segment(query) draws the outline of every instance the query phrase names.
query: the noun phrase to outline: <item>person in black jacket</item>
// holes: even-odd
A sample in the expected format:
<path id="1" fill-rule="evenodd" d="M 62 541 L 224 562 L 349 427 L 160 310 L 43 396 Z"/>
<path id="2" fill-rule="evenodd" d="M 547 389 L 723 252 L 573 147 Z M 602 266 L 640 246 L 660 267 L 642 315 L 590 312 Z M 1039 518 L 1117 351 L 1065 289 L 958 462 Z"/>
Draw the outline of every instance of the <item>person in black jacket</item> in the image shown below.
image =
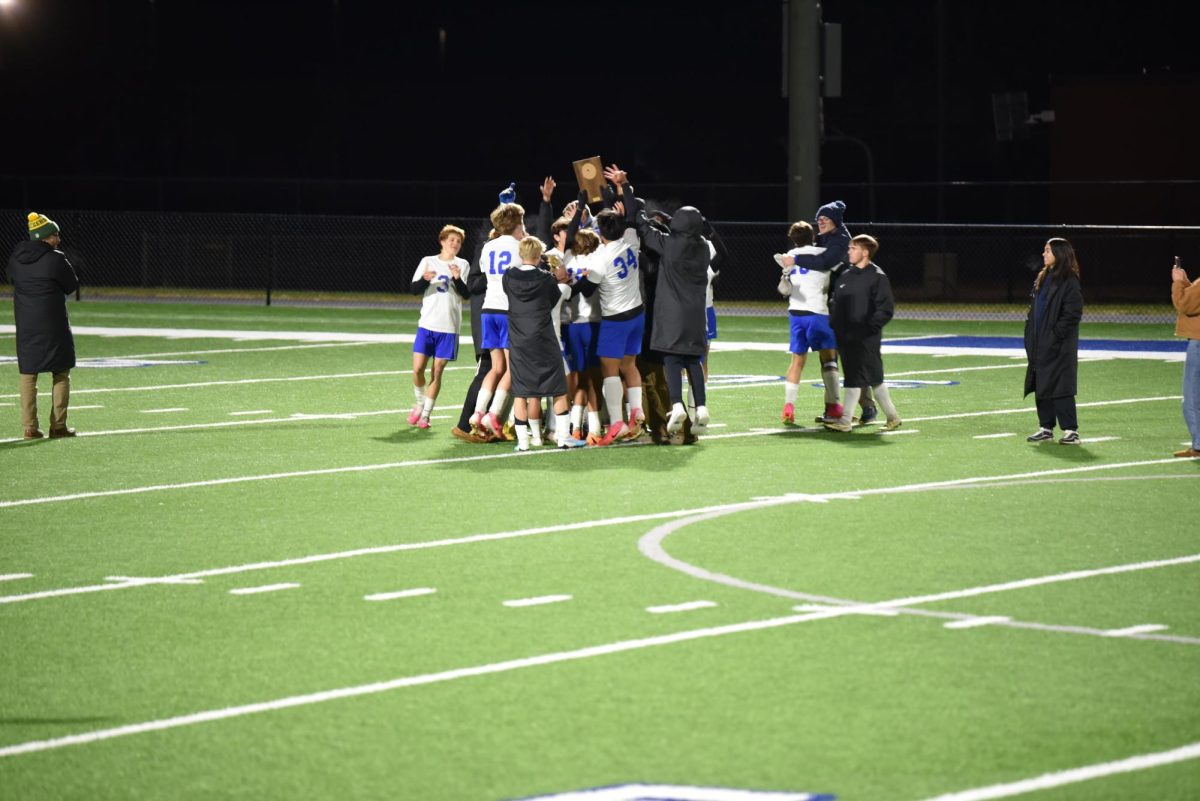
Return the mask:
<path id="1" fill-rule="evenodd" d="M 667 424 L 667 432 L 673 435 L 688 417 L 683 401 L 682 374 L 685 369 L 696 406 L 696 418 L 692 423 L 692 432 L 702 434 L 709 423 L 702 361 L 707 345 L 706 295 L 708 283 L 708 270 L 712 257 L 709 242 L 703 235 L 707 223 L 695 207 L 683 206 L 672 216 L 667 234 L 653 226 L 642 210 L 636 214 L 638 234 L 644 249 L 658 254 L 659 262 L 655 288 L 651 349 L 662 355 L 672 409 Z M 625 172 L 614 165 L 604 173 L 620 189 L 627 203 L 636 202 Z"/>
<path id="2" fill-rule="evenodd" d="M 552 274 L 541 266 L 545 246 L 537 237 L 525 236 L 519 244 L 520 265 L 506 270 L 502 278 L 502 286 L 508 300 L 509 346 L 509 369 L 512 380 L 513 419 L 518 451 L 529 451 L 530 445 L 541 446 L 541 398 L 553 398 L 559 448 L 584 446 L 585 442 L 571 438 L 566 394 L 567 388 L 563 355 L 557 332 L 558 322 L 550 313 L 562 300 L 559 285 L 570 279 L 561 263 Z"/>
<path id="3" fill-rule="evenodd" d="M 833 280 L 830 304 L 830 324 L 835 334 L 842 359 L 845 389 L 842 418 L 824 423 L 825 427 L 840 432 L 850 432 L 852 428 L 851 413 L 865 388 L 871 388 L 886 417 L 885 430 L 893 430 L 901 427 L 901 421 L 885 385 L 881 349 L 882 329 L 894 316 L 894 302 L 888 277 L 872 260 L 880 245 L 872 236 L 860 235 L 852 238 L 847 253 L 848 267 L 840 271 Z"/>
<path id="4" fill-rule="evenodd" d="M 13 307 L 15 320 L 20 399 L 25 439 L 39 439 L 43 437 L 38 425 L 36 384 L 38 373 L 52 373 L 52 410 L 49 431 L 50 438 L 75 437 L 75 431 L 67 427 L 70 384 L 69 373 L 76 363 L 75 347 L 66 308 L 65 296 L 77 290 L 79 283 L 72 265 L 58 248 L 61 242 L 59 225 L 43 215 L 32 211 L 28 216 L 29 240 L 19 243 L 12 252 L 7 267 L 8 281 L 13 285 Z"/>
<path id="5" fill-rule="evenodd" d="M 1023 394 L 1035 393 L 1040 429 L 1026 439 L 1035 442 L 1051 440 L 1056 420 L 1063 430 L 1061 444 L 1074 445 L 1080 443 L 1076 407 L 1079 327 L 1083 310 L 1079 263 L 1070 242 L 1061 238 L 1051 238 L 1043 248 L 1043 268 L 1036 278 L 1024 332 L 1024 340 L 1028 361 Z"/>

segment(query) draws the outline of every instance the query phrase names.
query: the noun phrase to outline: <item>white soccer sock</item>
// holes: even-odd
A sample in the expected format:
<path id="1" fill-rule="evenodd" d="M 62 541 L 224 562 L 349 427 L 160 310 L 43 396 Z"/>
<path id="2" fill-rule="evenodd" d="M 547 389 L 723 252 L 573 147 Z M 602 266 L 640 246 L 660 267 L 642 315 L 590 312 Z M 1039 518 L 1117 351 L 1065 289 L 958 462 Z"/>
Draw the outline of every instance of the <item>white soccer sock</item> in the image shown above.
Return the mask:
<path id="1" fill-rule="evenodd" d="M 623 404 L 621 379 L 615 376 L 602 379 L 602 393 L 609 415 L 610 426 L 624 420 L 622 410 Z"/>
<path id="2" fill-rule="evenodd" d="M 572 405 L 570 412 L 570 424 L 573 430 L 577 430 L 582 428 L 583 415 L 584 411 L 584 406 L 580 405 Z"/>
<path id="3" fill-rule="evenodd" d="M 528 422 L 529 435 L 531 444 L 535 446 L 542 446 L 543 442 L 542 437 L 542 420 L 539 418 L 531 418 Z"/>
<path id="4" fill-rule="evenodd" d="M 435 404 L 435 398 L 426 397 L 423 402 L 423 406 L 422 417 L 428 421 Z"/>
<path id="5" fill-rule="evenodd" d="M 475 412 L 481 415 L 487 412 L 493 394 L 491 390 L 481 387 L 478 392 Z"/>
<path id="6" fill-rule="evenodd" d="M 489 407 L 489 411 L 496 415 L 498 419 L 502 419 L 504 410 L 509 394 L 508 390 L 496 389 Z"/>
<path id="7" fill-rule="evenodd" d="M 851 424 L 853 410 L 862 391 L 860 388 L 854 388 L 846 387 L 843 409 L 843 415 L 838 421 L 847 425 Z"/>
<path id="8" fill-rule="evenodd" d="M 799 384 L 797 383 L 785 382 L 785 404 L 795 404 L 798 394 Z"/>
<path id="9" fill-rule="evenodd" d="M 822 379 L 824 384 L 825 394 L 825 403 L 837 405 L 839 399 L 839 373 L 836 361 L 822 363 Z"/>
<path id="10" fill-rule="evenodd" d="M 569 415 L 565 412 L 560 414 L 555 414 L 556 426 L 556 439 L 561 442 L 572 437 L 572 433 L 570 427 Z"/>
<path id="11" fill-rule="evenodd" d="M 629 405 L 632 409 L 642 410 L 642 389 L 639 385 L 638 387 L 629 387 L 627 390 L 627 394 Z"/>
<path id="12" fill-rule="evenodd" d="M 876 401 L 883 410 L 887 420 L 891 420 L 898 419 L 899 415 L 895 407 L 890 398 L 890 393 L 886 386 L 882 383 L 872 388 Z"/>
<path id="13" fill-rule="evenodd" d="M 594 434 L 599 434 L 602 427 L 599 412 L 589 410 L 587 413 L 588 427 L 588 432 Z"/>
<path id="14" fill-rule="evenodd" d="M 420 405 L 425 401 L 424 387 L 413 385 L 413 391 L 416 405 Z"/>
<path id="15" fill-rule="evenodd" d="M 528 425 L 522 422 L 514 425 L 514 430 L 517 436 L 518 443 L 518 447 L 523 450 L 529 448 L 530 442 L 530 430 Z"/>

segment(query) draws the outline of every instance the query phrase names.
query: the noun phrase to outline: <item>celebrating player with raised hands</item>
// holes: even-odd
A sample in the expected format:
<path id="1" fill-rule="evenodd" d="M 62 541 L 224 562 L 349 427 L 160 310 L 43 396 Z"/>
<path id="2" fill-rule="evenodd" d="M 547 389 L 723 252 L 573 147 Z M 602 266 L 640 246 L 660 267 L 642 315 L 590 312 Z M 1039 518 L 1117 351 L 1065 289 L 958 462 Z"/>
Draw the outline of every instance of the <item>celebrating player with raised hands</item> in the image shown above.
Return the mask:
<path id="1" fill-rule="evenodd" d="M 601 319 L 598 335 L 597 351 L 601 364 L 603 398 L 609 414 L 609 428 L 599 444 L 607 446 L 619 438 L 633 438 L 639 431 L 642 418 L 641 379 L 634 360 L 641 350 L 644 321 L 644 310 L 638 276 L 640 241 L 634 228 L 633 214 L 637 206 L 629 196 L 624 216 L 609 208 L 595 216 L 601 245 L 578 266 L 588 274 L 581 290 L 587 295 L 599 294 Z M 623 186 L 626 175 L 614 165 L 605 171 L 605 176 Z M 624 421 L 622 379 L 627 389 L 631 420 Z M 576 217 L 586 204 L 586 195 L 581 195 Z"/>

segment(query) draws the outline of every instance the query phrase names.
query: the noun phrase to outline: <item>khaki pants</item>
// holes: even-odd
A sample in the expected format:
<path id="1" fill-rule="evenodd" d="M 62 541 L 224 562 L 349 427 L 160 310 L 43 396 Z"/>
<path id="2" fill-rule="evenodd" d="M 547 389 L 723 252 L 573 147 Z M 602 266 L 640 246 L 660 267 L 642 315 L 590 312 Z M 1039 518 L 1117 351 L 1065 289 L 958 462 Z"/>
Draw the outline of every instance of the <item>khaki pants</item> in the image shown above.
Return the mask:
<path id="1" fill-rule="evenodd" d="M 69 403 L 70 385 L 69 370 L 52 373 L 52 412 L 50 422 L 50 431 L 58 431 L 67 428 L 67 411 Z M 19 390 L 23 425 L 26 431 L 38 431 L 37 394 L 37 374 L 23 374 L 19 375 Z"/>

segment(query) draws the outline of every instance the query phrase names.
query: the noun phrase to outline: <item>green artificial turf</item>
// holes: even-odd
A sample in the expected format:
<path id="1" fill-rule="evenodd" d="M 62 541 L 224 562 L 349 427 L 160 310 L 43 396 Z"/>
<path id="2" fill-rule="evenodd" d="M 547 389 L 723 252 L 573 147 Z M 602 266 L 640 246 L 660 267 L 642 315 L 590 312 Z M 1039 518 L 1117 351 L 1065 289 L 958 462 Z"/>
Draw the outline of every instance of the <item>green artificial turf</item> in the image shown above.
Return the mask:
<path id="1" fill-rule="evenodd" d="M 411 347 L 395 342 L 296 348 L 305 343 L 215 335 L 173 339 L 116 331 L 76 335 L 80 358 L 169 353 L 198 363 L 72 371 L 74 440 L 0 443 L 0 575 L 33 574 L 0 582 L 0 755 L 6 747 L 332 690 L 462 670 L 439 681 L 0 757 L 0 799 L 395 799 L 497 801 L 635 782 L 817 792 L 841 798 L 911 801 L 1179 748 L 1200 741 L 1200 561 L 973 594 L 972 588 L 1200 554 L 1200 538 L 1188 514 L 1200 466 L 1170 457 L 1187 437 L 1179 406 L 1181 362 L 1123 359 L 1080 364 L 1080 416 L 1084 446 L 1025 443 L 1037 417 L 1021 390 L 1024 362 L 1002 356 L 885 355 L 888 375 L 957 382 L 891 391 L 905 424 L 895 435 L 864 427 L 847 435 L 779 424 L 786 351 L 713 351 L 709 404 L 716 427 L 694 447 L 626 446 L 513 455 L 510 445 L 467 445 L 449 436 L 473 370 L 468 347 L 446 376 L 431 430 L 409 428 Z M 74 326 L 411 335 L 414 311 L 83 302 L 70 307 Z M 1037 791 L 1037 799 L 1193 799 L 1200 790 L 1198 759 Z M 945 335 L 1020 336 L 1018 323 L 895 320 L 886 337 Z M 786 342 L 785 319 L 722 316 L 720 342 Z M 937 594 L 895 616 L 794 611 L 809 595 L 868 605 Z M 755 588 L 699 578 L 646 557 L 638 542 L 673 523 L 661 546 L 674 560 Z M 14 365 L 0 365 L 0 436 L 20 436 Z M 1170 327 L 1086 323 L 1083 337 L 1170 340 Z M 822 409 L 818 373 L 810 361 L 796 411 L 802 425 Z M 970 616 L 1004 616 L 1015 624 L 948 630 L 944 624 Z M 108 578 L 193 576 L 200 582 L 134 585 Z M 1098 635 L 1150 623 L 1168 627 L 1142 638 Z M 364 596 L 422 588 L 434 593 L 379 602 Z M 554 595 L 571 600 L 522 608 L 502 602 Z M 698 601 L 713 605 L 658 615 L 647 608 Z M 229 591 L 280 583 L 299 587 L 244 596 Z M 733 375 L 761 377 L 759 387 L 724 384 Z M 737 631 L 741 623 L 782 620 L 784 625 Z M 13 355 L 14 339 L 0 336 L 0 355 Z"/>

